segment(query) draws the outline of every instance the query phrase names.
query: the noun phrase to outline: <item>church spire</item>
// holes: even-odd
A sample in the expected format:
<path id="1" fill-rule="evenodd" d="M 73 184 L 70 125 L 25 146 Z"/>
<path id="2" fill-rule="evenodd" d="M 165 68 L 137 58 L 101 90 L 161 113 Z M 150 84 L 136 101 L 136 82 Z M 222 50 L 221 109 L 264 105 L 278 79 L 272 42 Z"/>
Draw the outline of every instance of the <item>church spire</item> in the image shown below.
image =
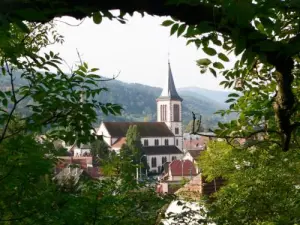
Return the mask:
<path id="1" fill-rule="evenodd" d="M 171 68 L 169 58 L 168 61 L 168 76 L 167 83 L 166 83 L 160 96 L 158 99 L 164 99 L 177 100 L 182 101 L 182 99 L 178 94 L 174 83 L 173 76 Z"/>

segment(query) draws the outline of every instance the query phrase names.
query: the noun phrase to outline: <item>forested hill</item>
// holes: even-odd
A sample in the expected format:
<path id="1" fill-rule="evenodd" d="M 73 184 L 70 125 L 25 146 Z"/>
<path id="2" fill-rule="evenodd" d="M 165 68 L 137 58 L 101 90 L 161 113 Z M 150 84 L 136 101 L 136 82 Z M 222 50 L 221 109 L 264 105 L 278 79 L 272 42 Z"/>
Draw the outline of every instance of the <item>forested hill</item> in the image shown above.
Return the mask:
<path id="1" fill-rule="evenodd" d="M 118 103 L 122 105 L 124 109 L 124 114 L 120 117 L 110 117 L 112 116 L 105 117 L 101 116 L 102 120 L 117 121 L 156 121 L 156 99 L 161 93 L 162 89 L 160 88 L 150 86 L 134 83 L 127 83 L 115 80 L 114 80 L 100 84 L 109 88 L 109 92 L 101 95 L 99 99 L 103 102 L 109 102 Z M 205 128 L 214 128 L 219 120 L 228 120 L 228 118 L 222 118 L 219 116 L 214 114 L 217 110 L 226 108 L 227 106 L 221 102 L 228 94 L 224 92 L 221 100 L 218 99 L 214 100 L 213 94 L 211 98 L 197 92 L 197 89 L 189 90 L 187 93 L 187 89 L 179 89 L 179 93 L 183 100 L 182 106 L 183 114 L 183 121 L 186 125 L 192 118 L 192 111 L 203 115 L 203 124 Z M 218 91 L 208 90 L 211 94 Z M 201 91 L 206 90 L 200 88 Z"/>
<path id="2" fill-rule="evenodd" d="M 122 116 L 106 116 L 99 112 L 98 113 L 99 117 L 98 124 L 101 120 L 108 121 L 156 121 L 156 99 L 163 89 L 135 83 L 127 83 L 116 80 L 100 82 L 100 86 L 106 87 L 110 90 L 107 92 L 102 92 L 98 99 L 104 103 L 108 103 L 108 102 L 121 104 L 124 109 Z M 183 100 L 183 104 L 182 108 L 183 112 L 183 123 L 186 125 L 192 118 L 192 112 L 200 113 L 203 117 L 202 121 L 205 128 L 214 128 L 218 121 L 228 120 L 228 118 L 222 118 L 218 115 L 213 115 L 217 110 L 226 108 L 226 105 L 222 102 L 227 95 L 226 91 L 220 98 L 216 98 L 215 92 L 220 95 L 217 91 L 207 90 L 207 94 L 205 89 L 193 88 L 189 89 L 185 88 L 183 89 L 179 89 L 179 93 Z M 0 82 L 1 88 L 10 87 L 10 82 L 7 76 L 2 76 Z M 20 110 L 23 115 L 27 113 L 25 106 L 30 103 L 30 99 L 28 99 L 22 104 L 24 108 Z M 16 82 L 20 85 L 25 83 L 16 75 Z"/>

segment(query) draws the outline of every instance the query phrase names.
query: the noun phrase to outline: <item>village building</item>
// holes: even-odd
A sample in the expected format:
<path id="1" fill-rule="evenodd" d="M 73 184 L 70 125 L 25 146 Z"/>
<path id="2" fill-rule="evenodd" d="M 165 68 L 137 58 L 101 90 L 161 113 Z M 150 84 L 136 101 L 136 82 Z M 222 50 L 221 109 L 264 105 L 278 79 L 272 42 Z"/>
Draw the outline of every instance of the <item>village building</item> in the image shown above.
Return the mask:
<path id="1" fill-rule="evenodd" d="M 131 125 L 137 125 L 141 138 L 141 142 L 143 146 L 143 152 L 147 159 L 150 171 L 160 173 L 164 163 L 183 158 L 183 138 L 182 115 L 182 103 L 183 99 L 178 95 L 175 85 L 170 65 L 168 62 L 168 75 L 166 84 L 161 94 L 157 99 L 157 122 L 102 122 L 97 131 L 97 135 L 102 136 L 104 141 L 110 146 L 110 148 L 118 153 L 125 142 L 126 144 L 126 135 L 127 131 Z"/>

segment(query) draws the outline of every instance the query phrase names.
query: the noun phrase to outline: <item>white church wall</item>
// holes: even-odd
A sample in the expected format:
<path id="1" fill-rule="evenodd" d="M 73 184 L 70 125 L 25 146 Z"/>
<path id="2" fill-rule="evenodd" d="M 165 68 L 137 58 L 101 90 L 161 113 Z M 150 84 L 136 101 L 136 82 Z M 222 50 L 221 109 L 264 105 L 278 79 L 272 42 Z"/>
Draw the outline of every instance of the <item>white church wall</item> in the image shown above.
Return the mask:
<path id="1" fill-rule="evenodd" d="M 144 146 L 144 140 L 148 140 L 148 146 L 155 146 L 155 140 L 157 139 L 159 143 L 159 146 L 165 146 L 165 141 L 167 138 L 168 142 L 168 145 L 175 145 L 174 138 L 175 137 L 143 137 L 142 136 L 141 141 Z"/>
<path id="2" fill-rule="evenodd" d="M 103 135 L 103 139 L 110 147 L 111 145 L 111 136 L 105 126 L 103 122 L 100 125 L 100 126 L 97 132 L 97 135 Z"/>
<path id="3" fill-rule="evenodd" d="M 150 171 L 157 172 L 161 172 L 157 170 L 160 169 L 161 169 L 163 164 L 162 163 L 162 158 L 165 157 L 167 158 L 167 161 L 165 162 L 172 162 L 173 160 L 180 159 L 183 157 L 183 154 L 167 154 L 163 155 L 148 155 L 147 158 L 147 162 L 149 166 L 150 170 Z M 154 167 L 152 167 L 152 158 L 156 157 L 154 158 L 156 158 L 156 166 Z M 173 159 L 172 161 L 172 157 L 176 157 Z"/>

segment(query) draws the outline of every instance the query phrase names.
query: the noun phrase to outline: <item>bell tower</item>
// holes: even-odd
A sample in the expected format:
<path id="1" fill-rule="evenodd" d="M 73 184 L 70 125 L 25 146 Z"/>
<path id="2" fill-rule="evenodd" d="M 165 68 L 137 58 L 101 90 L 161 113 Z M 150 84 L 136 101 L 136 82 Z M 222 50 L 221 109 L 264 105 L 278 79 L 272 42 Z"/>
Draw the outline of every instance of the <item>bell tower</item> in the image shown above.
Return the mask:
<path id="1" fill-rule="evenodd" d="M 166 124 L 175 136 L 175 144 L 182 152 L 183 148 L 183 142 L 182 119 L 182 103 L 183 99 L 178 95 L 174 82 L 173 75 L 171 69 L 170 62 L 168 62 L 168 72 L 167 81 L 160 96 L 157 99 L 157 122 L 165 122 Z"/>

